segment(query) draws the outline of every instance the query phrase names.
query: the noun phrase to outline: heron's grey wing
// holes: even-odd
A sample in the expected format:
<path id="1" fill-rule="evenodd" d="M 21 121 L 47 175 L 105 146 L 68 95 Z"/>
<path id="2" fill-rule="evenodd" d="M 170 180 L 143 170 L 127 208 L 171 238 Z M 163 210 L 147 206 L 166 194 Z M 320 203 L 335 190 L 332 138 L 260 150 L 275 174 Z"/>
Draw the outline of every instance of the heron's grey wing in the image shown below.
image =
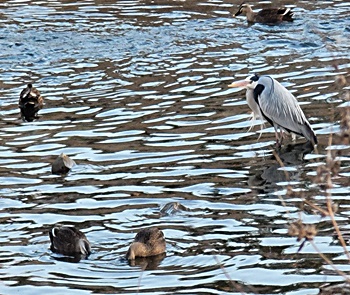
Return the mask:
<path id="1" fill-rule="evenodd" d="M 262 76 L 259 80 L 259 84 L 264 86 L 264 89 L 259 96 L 259 105 L 262 112 L 268 118 L 275 124 L 290 132 L 305 136 L 309 140 L 313 141 L 315 136 L 313 131 L 310 125 L 298 103 L 295 97 L 284 87 L 276 80 L 268 76 Z"/>

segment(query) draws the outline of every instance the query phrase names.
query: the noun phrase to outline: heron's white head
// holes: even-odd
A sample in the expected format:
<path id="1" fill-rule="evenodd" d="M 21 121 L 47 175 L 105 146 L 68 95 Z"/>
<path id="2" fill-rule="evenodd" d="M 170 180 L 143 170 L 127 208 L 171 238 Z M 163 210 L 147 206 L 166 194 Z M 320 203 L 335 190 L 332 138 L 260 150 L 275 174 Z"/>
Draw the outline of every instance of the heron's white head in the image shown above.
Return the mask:
<path id="1" fill-rule="evenodd" d="M 232 84 L 228 85 L 228 87 L 233 88 L 239 88 L 237 87 L 249 89 L 254 89 L 258 83 L 259 78 L 260 77 L 256 74 L 248 76 L 246 79 L 239 81 L 233 82 Z"/>

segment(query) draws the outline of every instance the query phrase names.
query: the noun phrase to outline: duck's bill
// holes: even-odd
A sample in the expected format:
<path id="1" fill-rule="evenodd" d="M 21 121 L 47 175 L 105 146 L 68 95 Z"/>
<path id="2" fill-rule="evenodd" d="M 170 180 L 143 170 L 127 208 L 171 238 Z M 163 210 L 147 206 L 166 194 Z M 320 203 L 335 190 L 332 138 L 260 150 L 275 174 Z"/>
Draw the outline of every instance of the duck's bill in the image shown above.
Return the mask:
<path id="1" fill-rule="evenodd" d="M 231 83 L 233 84 L 228 85 L 229 88 L 243 88 L 247 86 L 250 82 L 245 80 L 240 80 L 242 81 L 238 81 Z"/>

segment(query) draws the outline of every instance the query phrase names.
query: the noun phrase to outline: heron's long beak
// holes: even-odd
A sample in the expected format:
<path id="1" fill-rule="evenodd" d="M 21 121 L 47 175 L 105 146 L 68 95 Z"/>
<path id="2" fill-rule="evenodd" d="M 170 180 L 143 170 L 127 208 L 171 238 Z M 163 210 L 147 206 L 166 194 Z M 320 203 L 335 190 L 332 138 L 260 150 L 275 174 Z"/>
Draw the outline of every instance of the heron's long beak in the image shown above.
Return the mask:
<path id="1" fill-rule="evenodd" d="M 244 88 L 251 82 L 244 80 L 240 80 L 242 81 L 238 81 L 231 83 L 233 84 L 228 85 L 229 88 Z"/>

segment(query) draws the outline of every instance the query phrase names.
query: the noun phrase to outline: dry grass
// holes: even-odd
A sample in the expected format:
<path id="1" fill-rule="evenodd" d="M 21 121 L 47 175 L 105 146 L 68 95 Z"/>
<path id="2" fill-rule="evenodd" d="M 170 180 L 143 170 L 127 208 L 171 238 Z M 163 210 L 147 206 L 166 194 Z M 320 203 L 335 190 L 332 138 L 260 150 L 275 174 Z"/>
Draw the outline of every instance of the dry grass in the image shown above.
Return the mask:
<path id="1" fill-rule="evenodd" d="M 340 133 L 335 135 L 331 134 L 329 138 L 326 159 L 324 164 L 317 167 L 316 176 L 313 182 L 325 191 L 325 196 L 326 202 L 325 207 L 320 206 L 306 199 L 304 191 L 294 191 L 291 185 L 287 185 L 287 191 L 286 196 L 292 198 L 297 197 L 303 201 L 302 206 L 306 205 L 313 209 L 321 218 L 328 217 L 330 220 L 345 254 L 350 264 L 350 255 L 343 237 L 334 215 L 338 212 L 338 204 L 334 203 L 332 199 L 331 190 L 333 187 L 333 180 L 339 173 L 341 166 L 340 156 L 342 152 L 332 150 L 333 140 L 335 136 L 337 139 L 337 143 L 350 146 L 350 105 L 340 108 Z M 350 276 L 345 273 L 336 267 L 331 260 L 324 254 L 320 250 L 314 242 L 314 238 L 316 237 L 318 232 L 315 224 L 306 224 L 302 222 L 301 218 L 291 221 L 288 228 L 288 235 L 296 238 L 301 243 L 297 252 L 301 251 L 306 242 L 310 243 L 314 249 L 323 260 L 328 265 L 339 275 L 343 277 L 345 282 L 350 283 Z M 245 294 L 241 286 L 235 283 L 219 260 L 215 257 L 217 263 L 234 289 L 242 294 Z M 339 75 L 336 76 L 335 83 L 336 87 L 342 88 L 349 84 L 350 75 Z M 350 90 L 339 91 L 343 100 L 350 101 Z M 281 167 L 284 167 L 283 162 L 278 155 L 275 150 L 271 150 L 275 158 Z M 330 292 L 321 290 L 323 294 L 333 294 L 332 285 L 325 288 L 331 287 Z M 287 170 L 283 169 L 287 182 L 290 178 Z M 279 197 L 283 206 L 287 208 L 286 204 L 281 195 Z M 254 292 L 253 286 L 249 286 L 249 289 Z"/>
<path id="2" fill-rule="evenodd" d="M 316 184 L 325 191 L 325 198 L 326 200 L 325 209 L 300 196 L 304 204 L 306 204 L 312 208 L 322 217 L 328 216 L 336 233 L 338 239 L 348 260 L 350 261 L 350 254 L 336 220 L 335 215 L 338 209 L 338 205 L 332 201 L 332 197 L 331 190 L 334 186 L 333 182 L 334 178 L 338 176 L 341 167 L 341 163 L 340 159 L 341 153 L 339 150 L 332 150 L 332 148 L 334 137 L 336 137 L 338 144 L 349 145 L 350 143 L 350 106 L 346 106 L 340 109 L 340 129 L 341 129 L 340 133 L 335 135 L 331 134 L 329 138 L 325 163 L 317 167 L 317 173 L 314 182 Z M 324 261 L 328 265 L 338 274 L 343 277 L 346 282 L 350 283 L 350 276 L 338 269 L 327 256 L 320 251 L 314 242 L 314 238 L 317 234 L 317 229 L 315 225 L 311 224 L 304 224 L 301 219 L 289 223 L 288 235 L 295 237 L 297 237 L 297 241 L 302 241 L 298 251 L 300 252 L 306 242 L 309 242 Z M 341 88 L 349 84 L 347 81 L 347 77 L 343 75 L 337 75 L 336 77 L 335 84 Z M 295 195 L 291 187 L 288 187 L 287 196 L 291 196 Z M 350 99 L 349 90 L 346 90 L 343 94 L 343 98 Z M 278 157 L 275 153 L 276 159 Z"/>

